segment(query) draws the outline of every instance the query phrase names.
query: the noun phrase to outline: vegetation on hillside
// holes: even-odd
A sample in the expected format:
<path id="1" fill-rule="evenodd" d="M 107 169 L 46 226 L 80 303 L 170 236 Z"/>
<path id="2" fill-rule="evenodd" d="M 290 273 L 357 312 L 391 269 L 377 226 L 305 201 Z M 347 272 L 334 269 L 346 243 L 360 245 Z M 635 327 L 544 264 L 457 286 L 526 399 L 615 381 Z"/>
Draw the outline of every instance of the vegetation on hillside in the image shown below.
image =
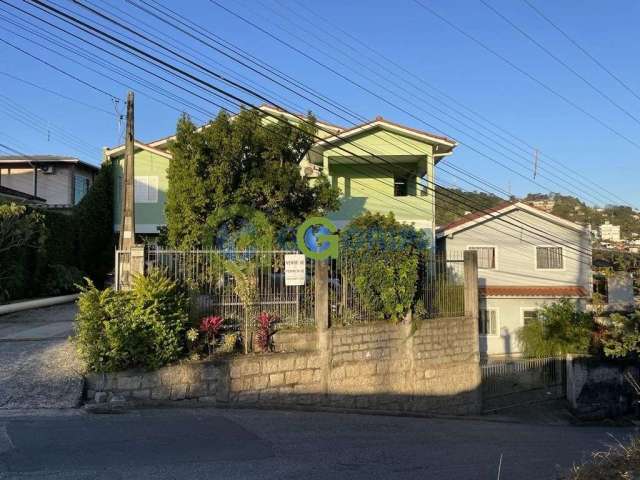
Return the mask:
<path id="1" fill-rule="evenodd" d="M 463 216 L 467 213 L 479 210 L 492 208 L 505 201 L 501 198 L 489 193 L 473 191 L 464 191 L 459 189 L 447 188 L 436 186 L 435 196 L 436 226 L 443 226 L 454 221 Z"/>

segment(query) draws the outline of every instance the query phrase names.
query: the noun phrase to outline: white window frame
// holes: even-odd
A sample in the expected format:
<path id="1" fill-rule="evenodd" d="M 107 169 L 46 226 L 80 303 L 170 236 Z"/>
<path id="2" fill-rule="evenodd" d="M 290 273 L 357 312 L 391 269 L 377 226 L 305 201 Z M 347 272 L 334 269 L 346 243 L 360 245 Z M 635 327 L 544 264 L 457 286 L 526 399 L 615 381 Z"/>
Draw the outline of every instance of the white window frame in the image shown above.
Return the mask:
<path id="1" fill-rule="evenodd" d="M 478 269 L 481 270 L 498 270 L 499 266 L 498 261 L 498 247 L 495 245 L 485 245 L 471 244 L 473 245 L 468 245 L 466 246 L 466 250 L 470 250 L 474 248 L 493 248 L 494 250 L 494 267 L 492 268 L 480 267 L 478 263 Z"/>
<path id="2" fill-rule="evenodd" d="M 496 334 L 484 334 L 479 332 L 479 337 L 492 338 L 496 338 L 501 336 L 500 318 L 499 307 L 485 307 L 479 309 L 479 315 L 478 320 L 480 320 L 480 311 L 484 310 L 489 311 L 494 311 L 496 320 Z M 478 324 L 478 330 L 479 328 L 479 322 Z"/>
<path id="3" fill-rule="evenodd" d="M 530 311 L 537 311 L 539 316 L 540 308 L 542 307 L 536 306 L 528 306 L 526 307 L 520 307 L 520 325 L 523 326 L 525 325 L 524 318 L 524 313 Z"/>
<path id="4" fill-rule="evenodd" d="M 158 203 L 159 177 L 152 175 L 136 175 L 134 178 L 134 200 L 136 204 L 151 204 Z M 143 183 L 147 188 L 147 193 L 145 198 L 138 197 L 136 187 L 139 183 Z M 153 187 L 154 195 L 150 198 L 149 191 L 149 187 Z"/>
<path id="5" fill-rule="evenodd" d="M 555 244 L 551 244 L 547 245 L 537 245 L 533 246 L 533 255 L 534 269 L 537 271 L 545 271 L 562 272 L 566 270 L 566 262 L 567 258 L 564 252 L 564 246 Z M 562 264 L 562 268 L 539 268 L 537 262 L 537 248 L 561 248 Z"/>

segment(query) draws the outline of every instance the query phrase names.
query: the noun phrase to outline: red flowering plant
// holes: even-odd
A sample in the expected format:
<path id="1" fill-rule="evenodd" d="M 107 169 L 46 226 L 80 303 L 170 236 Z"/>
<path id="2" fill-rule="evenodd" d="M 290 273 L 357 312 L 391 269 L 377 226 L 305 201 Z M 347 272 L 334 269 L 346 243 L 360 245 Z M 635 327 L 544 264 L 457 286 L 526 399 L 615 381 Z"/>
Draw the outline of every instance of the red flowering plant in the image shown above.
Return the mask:
<path id="1" fill-rule="evenodd" d="M 216 338 L 221 328 L 224 321 L 221 316 L 211 316 L 203 317 L 201 320 L 199 330 L 206 335 L 206 342 L 208 349 L 209 355 L 211 356 L 214 350 L 215 346 Z"/>
<path id="2" fill-rule="evenodd" d="M 256 337 L 256 342 L 261 351 L 266 352 L 271 350 L 272 346 L 272 327 L 276 320 L 276 317 L 266 312 L 261 312 L 258 317 L 258 323 Z"/>

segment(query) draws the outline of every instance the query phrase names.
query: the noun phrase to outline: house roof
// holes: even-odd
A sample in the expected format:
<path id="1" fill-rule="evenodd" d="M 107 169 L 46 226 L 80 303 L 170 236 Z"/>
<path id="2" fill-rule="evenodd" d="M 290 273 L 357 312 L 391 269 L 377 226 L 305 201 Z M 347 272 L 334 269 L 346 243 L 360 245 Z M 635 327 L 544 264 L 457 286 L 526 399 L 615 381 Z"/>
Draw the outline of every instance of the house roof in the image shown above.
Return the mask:
<path id="1" fill-rule="evenodd" d="M 447 147 L 451 150 L 457 146 L 457 142 L 447 137 L 420 130 L 387 120 L 378 115 L 375 119 L 349 128 L 342 127 L 322 120 L 316 119 L 316 123 L 326 132 L 330 133 L 330 136 L 316 142 L 313 146 L 322 146 L 337 141 L 377 128 L 384 128 L 392 131 L 396 131 L 429 143 L 433 143 Z M 307 116 L 300 113 L 286 111 L 276 106 L 268 104 L 262 104 L 258 108 L 269 113 L 286 117 L 292 119 L 299 119 Z M 175 139 L 175 135 L 171 135 L 146 143 L 136 141 L 136 145 L 142 148 L 147 147 L 156 149 L 156 152 L 162 152 L 170 158 L 170 154 L 159 149 L 165 146 L 168 142 Z M 105 150 L 107 155 L 113 155 L 124 151 L 124 144 Z M 202 130 L 206 125 L 198 128 L 198 130 Z"/>
<path id="2" fill-rule="evenodd" d="M 435 134 L 403 125 L 398 123 L 387 120 L 378 115 L 375 119 L 339 132 L 332 136 L 319 141 L 314 146 L 323 146 L 331 142 L 343 140 L 352 136 L 360 134 L 377 128 L 381 128 L 406 134 L 411 137 L 451 148 L 457 147 L 457 142 L 447 137 Z"/>
<path id="3" fill-rule="evenodd" d="M 580 286 L 573 285 L 569 286 L 486 286 L 478 288 L 481 297 L 534 297 L 561 298 L 565 297 L 578 298 L 589 297 L 589 294 L 585 288 Z"/>
<path id="4" fill-rule="evenodd" d="M 95 165 L 91 164 L 74 157 L 53 155 L 15 155 L 13 156 L 5 155 L 0 157 L 0 165 L 4 166 L 9 165 L 24 164 L 28 165 L 39 164 L 73 164 L 80 165 L 93 170 L 98 171 L 100 168 Z"/>
<path id="5" fill-rule="evenodd" d="M 36 196 L 20 191 L 4 186 L 0 186 L 0 197 L 8 197 L 31 201 L 40 203 L 41 202 L 46 202 L 46 199 Z"/>
<path id="6" fill-rule="evenodd" d="M 134 144 L 136 148 L 151 152 L 158 155 L 168 159 L 172 158 L 171 154 L 163 150 L 156 148 L 150 144 L 146 144 L 135 139 Z M 108 156 L 116 155 L 124 152 L 125 148 L 125 145 L 121 145 L 113 149 L 105 149 L 105 155 Z"/>
<path id="7" fill-rule="evenodd" d="M 506 213 L 516 210 L 521 210 L 545 219 L 562 226 L 578 231 L 582 231 L 586 228 L 582 225 L 564 219 L 556 215 L 546 212 L 535 207 L 521 202 L 504 202 L 494 207 L 470 213 L 444 226 L 437 228 L 436 235 L 437 238 L 442 238 L 457 232 L 494 219 Z"/>

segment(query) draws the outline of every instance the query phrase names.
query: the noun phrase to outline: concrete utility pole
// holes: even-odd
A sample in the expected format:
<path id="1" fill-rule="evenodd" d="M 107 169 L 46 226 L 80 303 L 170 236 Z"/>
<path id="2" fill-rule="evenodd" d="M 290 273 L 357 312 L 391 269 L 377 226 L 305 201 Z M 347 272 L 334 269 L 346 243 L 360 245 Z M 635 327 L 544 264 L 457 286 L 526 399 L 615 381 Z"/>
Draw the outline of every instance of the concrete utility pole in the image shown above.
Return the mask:
<path id="1" fill-rule="evenodd" d="M 123 170 L 123 180 L 121 200 L 121 221 L 119 241 L 119 250 L 130 250 L 135 243 L 135 214 L 134 167 L 134 93 L 129 90 L 127 98 L 127 109 L 125 143 L 125 156 Z"/>

